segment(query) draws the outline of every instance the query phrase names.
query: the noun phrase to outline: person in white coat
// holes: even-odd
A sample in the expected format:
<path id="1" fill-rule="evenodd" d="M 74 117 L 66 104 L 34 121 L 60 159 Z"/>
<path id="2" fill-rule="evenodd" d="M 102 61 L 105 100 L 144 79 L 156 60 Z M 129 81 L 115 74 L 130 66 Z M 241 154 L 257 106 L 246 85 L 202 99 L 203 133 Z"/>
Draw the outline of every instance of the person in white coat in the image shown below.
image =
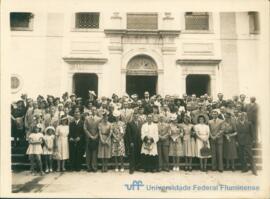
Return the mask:
<path id="1" fill-rule="evenodd" d="M 142 142 L 143 142 L 141 151 L 142 157 L 142 165 L 145 172 L 156 172 L 158 169 L 158 160 L 157 143 L 159 139 L 158 131 L 158 127 L 156 123 L 153 123 L 153 118 L 152 114 L 148 114 L 147 117 L 147 121 L 146 123 L 142 125 L 141 134 Z"/>

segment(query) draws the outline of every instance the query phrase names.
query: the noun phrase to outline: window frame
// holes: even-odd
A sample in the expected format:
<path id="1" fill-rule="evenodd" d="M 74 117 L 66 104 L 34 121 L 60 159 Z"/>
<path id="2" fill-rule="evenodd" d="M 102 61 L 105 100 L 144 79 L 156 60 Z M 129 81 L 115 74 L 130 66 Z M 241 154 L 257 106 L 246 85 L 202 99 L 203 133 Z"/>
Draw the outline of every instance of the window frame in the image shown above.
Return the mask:
<path id="1" fill-rule="evenodd" d="M 250 11 L 249 13 L 248 11 L 248 16 L 249 30 L 249 34 L 251 35 L 255 35 L 260 34 L 260 17 L 259 12 L 255 11 Z"/>
<path id="2" fill-rule="evenodd" d="M 212 12 L 184 12 L 183 16 L 182 14 L 183 23 L 182 27 L 183 33 L 192 34 L 212 34 L 214 33 L 213 28 L 213 16 Z M 186 14 L 189 13 L 207 13 L 208 19 L 208 29 L 206 30 L 201 29 L 200 31 L 200 29 L 196 30 L 186 29 Z"/>
<path id="3" fill-rule="evenodd" d="M 33 31 L 33 27 L 34 15 L 32 12 L 10 12 L 9 18 L 10 26 L 10 30 L 13 31 Z M 28 21 L 29 19 L 28 23 L 28 27 L 12 27 L 11 24 L 11 16 L 13 13 L 22 14 L 28 14 L 30 15 Z"/>
<path id="4" fill-rule="evenodd" d="M 80 32 L 83 32 L 96 31 L 101 29 L 101 13 L 97 11 L 79 11 L 81 12 L 76 12 L 73 14 L 73 18 L 72 23 L 73 23 L 72 28 L 73 26 L 72 31 Z M 82 28 L 76 27 L 76 20 L 77 14 L 81 14 L 79 13 L 97 13 L 98 15 L 98 28 Z"/>

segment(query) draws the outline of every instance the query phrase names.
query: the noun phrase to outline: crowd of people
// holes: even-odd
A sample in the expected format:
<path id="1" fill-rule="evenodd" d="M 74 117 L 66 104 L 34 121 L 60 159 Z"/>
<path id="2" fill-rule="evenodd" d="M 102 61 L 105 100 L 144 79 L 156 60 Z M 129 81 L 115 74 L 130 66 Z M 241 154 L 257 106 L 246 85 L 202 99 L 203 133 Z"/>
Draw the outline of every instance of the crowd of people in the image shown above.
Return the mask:
<path id="1" fill-rule="evenodd" d="M 250 168 L 253 174 L 257 175 L 256 166 L 251 149 L 257 141 L 258 113 L 258 107 L 255 97 L 250 97 L 250 102 L 246 102 L 246 96 L 242 94 L 231 99 L 225 100 L 222 93 L 217 94 L 217 101 L 207 94 L 200 96 L 193 95 L 189 96 L 185 94 L 181 97 L 174 95 L 167 95 L 163 98 L 159 95 L 150 96 L 147 90 L 141 100 L 136 93 L 130 96 L 126 94 L 120 97 L 113 93 L 112 98 L 105 97 L 97 98 L 95 91 L 89 91 L 88 99 L 83 99 L 73 94 L 64 93 L 61 98 L 49 95 L 45 97 L 40 95 L 36 99 L 28 98 L 27 94 L 23 94 L 19 100 L 11 105 L 12 134 L 14 147 L 28 143 L 27 153 L 31 164 L 31 173 L 35 174 L 38 170 L 42 174 L 57 171 L 66 171 L 66 161 L 70 162 L 70 171 L 81 171 L 84 155 L 88 172 L 97 172 L 99 159 L 102 172 L 108 172 L 108 164 L 111 158 L 115 172 L 124 172 L 124 160 L 128 159 L 129 171 L 132 175 L 133 171 L 141 170 L 145 172 L 180 171 L 180 159 L 185 163 L 181 170 L 193 171 L 193 161 L 199 159 L 201 172 L 206 172 L 208 168 L 214 171 L 235 170 L 235 160 L 240 159 L 242 172 L 247 172 Z M 211 168 L 206 167 L 210 159 Z"/>

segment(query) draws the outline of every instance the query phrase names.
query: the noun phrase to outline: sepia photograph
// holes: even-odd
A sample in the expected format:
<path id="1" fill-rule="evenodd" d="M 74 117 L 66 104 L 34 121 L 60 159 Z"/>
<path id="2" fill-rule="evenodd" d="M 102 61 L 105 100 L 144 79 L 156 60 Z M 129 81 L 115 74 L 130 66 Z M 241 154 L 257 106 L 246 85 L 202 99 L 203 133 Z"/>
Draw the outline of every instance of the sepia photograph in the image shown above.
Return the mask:
<path id="1" fill-rule="evenodd" d="M 1 167 L 0 196 L 16 198 L 22 197 L 113 198 L 270 198 L 270 177 L 269 92 L 270 86 L 269 71 L 269 32 L 270 1 L 265 0 L 114 0 L 2 0 L 1 5 L 1 137 Z"/>

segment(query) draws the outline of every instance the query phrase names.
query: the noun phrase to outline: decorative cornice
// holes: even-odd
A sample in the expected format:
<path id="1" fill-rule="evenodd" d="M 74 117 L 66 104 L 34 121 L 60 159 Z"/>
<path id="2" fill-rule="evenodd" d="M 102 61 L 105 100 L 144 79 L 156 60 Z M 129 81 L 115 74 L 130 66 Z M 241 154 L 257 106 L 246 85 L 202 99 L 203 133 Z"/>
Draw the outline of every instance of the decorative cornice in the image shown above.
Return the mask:
<path id="1" fill-rule="evenodd" d="M 218 65 L 221 61 L 221 59 L 178 59 L 177 61 L 176 59 L 176 63 L 182 65 Z"/>
<path id="2" fill-rule="evenodd" d="M 79 62 L 90 63 L 103 64 L 107 62 L 109 60 L 106 58 L 101 58 L 85 57 L 63 57 L 63 60 L 69 63 L 77 63 Z"/>
<path id="3" fill-rule="evenodd" d="M 125 29 L 105 29 L 104 32 L 105 34 L 110 35 L 120 35 L 118 36 L 127 35 L 148 35 L 165 36 L 171 36 L 178 37 L 181 31 L 179 30 L 143 30 Z"/>

